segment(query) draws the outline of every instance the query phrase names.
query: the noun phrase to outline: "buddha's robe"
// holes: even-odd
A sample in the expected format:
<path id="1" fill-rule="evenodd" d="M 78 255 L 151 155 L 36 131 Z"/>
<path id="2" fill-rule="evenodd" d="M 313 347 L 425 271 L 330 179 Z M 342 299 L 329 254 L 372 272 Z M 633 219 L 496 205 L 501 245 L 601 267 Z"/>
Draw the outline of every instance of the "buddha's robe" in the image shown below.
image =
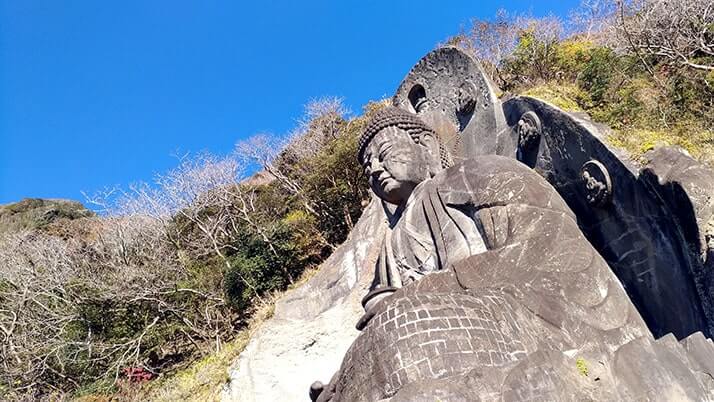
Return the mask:
<path id="1" fill-rule="evenodd" d="M 467 257 L 485 252 L 499 243 L 500 224 L 505 215 L 501 213 L 485 212 L 488 208 L 509 204 L 522 204 L 545 208 L 554 208 L 572 216 L 572 212 L 546 182 L 537 179 L 534 184 L 524 179 L 521 172 L 512 170 L 513 160 L 495 156 L 480 158 L 478 162 L 468 160 L 444 171 L 418 185 L 406 203 L 398 209 L 392 219 L 391 228 L 385 238 L 375 272 L 373 288 L 381 286 L 403 287 L 429 273 L 440 270 Z"/>
<path id="2" fill-rule="evenodd" d="M 632 390 L 622 389 L 611 379 L 633 370 L 628 359 L 617 359 L 619 350 L 650 347 L 649 331 L 604 260 L 583 236 L 572 213 L 558 193 L 540 176 L 515 160 L 492 155 L 460 163 L 419 186 L 404 208 L 385 247 L 378 282 L 403 286 L 375 304 L 370 310 L 373 315 L 346 354 L 341 367 L 317 401 L 388 400 L 392 401 L 441 400 L 457 401 L 490 400 L 508 394 L 507 399 L 561 400 L 562 389 L 571 392 L 592 386 L 575 369 L 578 359 L 600 362 L 597 376 L 602 392 L 595 400 L 622 400 Z"/>

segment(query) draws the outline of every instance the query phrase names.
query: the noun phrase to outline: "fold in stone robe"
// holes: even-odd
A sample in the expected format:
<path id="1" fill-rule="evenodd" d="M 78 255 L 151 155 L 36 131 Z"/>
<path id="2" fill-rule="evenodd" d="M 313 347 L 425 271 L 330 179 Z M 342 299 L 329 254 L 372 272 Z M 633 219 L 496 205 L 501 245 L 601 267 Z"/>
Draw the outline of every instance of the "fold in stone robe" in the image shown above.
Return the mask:
<path id="1" fill-rule="evenodd" d="M 376 271 L 375 286 L 385 286 L 402 287 L 430 273 L 443 269 L 447 261 L 458 257 L 462 258 L 485 251 L 484 244 L 473 219 L 453 205 L 447 205 L 444 201 L 450 190 L 436 188 L 434 180 L 430 179 L 417 186 L 404 208 L 395 217 L 397 221 L 385 237 Z"/>
<path id="2" fill-rule="evenodd" d="M 342 365 L 317 401 L 374 401 L 577 400 L 658 400 L 653 396 L 672 395 L 681 390 L 692 390 L 693 400 L 704 391 L 695 374 L 680 371 L 682 363 L 668 354 L 661 359 L 654 357 L 654 339 L 607 264 L 582 234 L 572 213 L 557 192 L 542 177 L 513 159 L 491 156 L 466 161 L 439 174 L 416 189 L 385 244 L 383 257 L 387 258 L 377 271 L 393 283 L 403 278 L 403 286 L 371 307 L 372 317 L 345 355 Z M 624 384 L 614 380 L 638 371 L 642 379 L 657 378 L 657 387 L 643 388 L 637 380 Z M 577 370 L 577 361 L 591 361 L 591 377 Z M 465 244 L 475 232 L 480 236 L 477 244 Z M 413 230 L 421 227 L 423 235 Z"/>
<path id="3" fill-rule="evenodd" d="M 417 186 L 407 202 L 393 217 L 392 229 L 385 237 L 375 274 L 372 288 L 387 286 L 403 287 L 429 273 L 444 269 L 449 265 L 473 255 L 483 253 L 503 240 L 503 227 L 498 224 L 506 217 L 488 212 L 485 221 L 478 212 L 494 206 L 516 203 L 531 204 L 549 209 L 554 206 L 553 202 L 558 201 L 557 209 L 569 214 L 573 214 L 560 199 L 555 200 L 542 196 L 552 192 L 539 186 L 526 186 L 521 174 L 513 170 L 512 161 L 497 156 L 481 159 L 478 163 L 469 160 L 439 173 L 432 179 L 426 180 Z"/>

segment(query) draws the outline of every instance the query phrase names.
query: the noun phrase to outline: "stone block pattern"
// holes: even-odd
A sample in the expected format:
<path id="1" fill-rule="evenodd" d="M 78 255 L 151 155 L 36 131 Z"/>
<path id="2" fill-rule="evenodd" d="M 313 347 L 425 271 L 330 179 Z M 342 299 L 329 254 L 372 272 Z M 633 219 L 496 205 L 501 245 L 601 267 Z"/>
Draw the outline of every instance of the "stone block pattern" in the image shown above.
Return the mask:
<path id="1" fill-rule="evenodd" d="M 392 395 L 405 384 L 457 375 L 468 372 L 473 367 L 476 360 L 481 367 L 499 367 L 511 364 L 525 356 L 526 350 L 521 340 L 523 331 L 512 312 L 511 305 L 501 293 L 488 290 L 477 296 L 466 294 L 412 294 L 401 297 L 390 304 L 389 308 L 373 318 L 362 336 L 357 339 L 345 360 L 350 363 L 342 377 L 350 381 L 339 386 L 342 400 L 373 400 Z M 372 395 L 362 395 L 366 390 L 371 390 Z M 378 350 L 366 349 L 377 346 Z"/>

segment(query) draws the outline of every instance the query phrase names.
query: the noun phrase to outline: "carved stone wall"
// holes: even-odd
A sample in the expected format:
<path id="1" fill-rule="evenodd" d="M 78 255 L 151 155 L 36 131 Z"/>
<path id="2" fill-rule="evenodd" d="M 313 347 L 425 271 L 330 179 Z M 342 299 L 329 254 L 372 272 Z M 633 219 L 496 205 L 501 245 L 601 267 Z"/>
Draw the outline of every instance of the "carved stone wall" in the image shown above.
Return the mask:
<path id="1" fill-rule="evenodd" d="M 621 281 L 656 337 L 672 332 L 680 339 L 700 330 L 710 337 L 714 330 L 714 259 L 709 257 L 714 246 L 714 229 L 709 229 L 714 211 L 714 171 L 676 150 L 660 150 L 650 153 L 647 165 L 639 165 L 623 150 L 608 145 L 604 139 L 607 128 L 599 127 L 580 115 L 570 114 L 535 98 L 517 97 L 500 104 L 495 86 L 489 81 L 479 64 L 465 52 L 453 47 L 444 47 L 429 53 L 416 64 L 403 80 L 393 99 L 394 105 L 416 114 L 435 129 L 457 157 L 455 161 L 486 154 L 496 154 L 515 158 L 536 171 L 551 183 L 577 215 L 579 225 L 590 241 L 603 256 Z"/>
<path id="2" fill-rule="evenodd" d="M 348 351 L 340 369 L 317 402 L 362 400 L 413 401 L 442 399 L 452 401 L 493 400 L 689 400 L 696 401 L 714 397 L 714 383 L 710 361 L 714 356 L 714 346 L 698 332 L 679 344 L 673 336 L 655 340 L 605 261 L 584 237 L 571 211 L 543 178 L 516 161 L 492 155 L 459 164 L 432 179 L 439 185 L 457 179 L 469 193 L 490 250 L 472 256 L 405 286 L 377 304 L 377 313 Z"/>
<path id="3" fill-rule="evenodd" d="M 653 150 L 642 165 L 603 140 L 607 129 L 535 98 L 517 97 L 501 103 L 497 91 L 474 58 L 453 46 L 434 50 L 419 61 L 405 77 L 393 99 L 393 105 L 417 115 L 435 130 L 451 151 L 459 169 L 471 163 L 473 169 L 453 182 L 465 183 L 464 198 L 472 197 L 479 172 L 489 172 L 488 161 L 505 158 L 486 157 L 478 169 L 469 159 L 489 154 L 513 158 L 515 177 L 536 176 L 540 191 L 553 195 L 541 205 L 524 206 L 541 198 L 532 194 L 515 202 L 486 202 L 467 211 L 478 216 L 489 250 L 427 275 L 378 302 L 379 309 L 361 334 L 352 328 L 361 312 L 357 300 L 366 293 L 386 224 L 385 211 L 373 202 L 348 240 L 305 287 L 289 293 L 276 307 L 276 316 L 257 334 L 236 364 L 225 400 L 306 400 L 311 380 L 326 382 L 342 360 L 342 366 L 327 386 L 315 386 L 320 401 L 359 400 L 405 401 L 544 400 L 714 400 L 714 345 L 709 338 L 714 331 L 714 172 L 675 148 Z M 485 185 L 488 192 L 518 198 L 509 181 Z"/>
<path id="4" fill-rule="evenodd" d="M 499 136 L 506 130 L 503 114 L 495 87 L 489 80 L 479 64 L 469 55 L 454 47 L 444 47 L 429 53 L 416 64 L 402 81 L 393 98 L 393 105 L 416 114 L 426 123 L 440 134 L 443 142 L 449 147 L 456 162 L 477 155 L 496 154 Z"/>
<path id="5" fill-rule="evenodd" d="M 698 331 L 711 335 L 714 322 L 714 311 L 710 300 L 713 292 L 711 274 L 703 273 L 704 237 L 697 231 L 711 215 L 714 191 L 714 172 L 678 151 L 662 150 L 650 154 L 650 164 L 639 166 L 603 141 L 602 134 L 591 122 L 568 114 L 542 101 L 527 97 L 516 97 L 503 104 L 508 124 L 513 128 L 511 135 L 513 148 L 503 150 L 505 155 L 517 158 L 547 179 L 566 201 L 577 217 L 581 229 L 618 277 L 655 336 L 659 337 L 671 332 L 680 339 Z M 538 127 L 534 131 L 523 127 Z"/>

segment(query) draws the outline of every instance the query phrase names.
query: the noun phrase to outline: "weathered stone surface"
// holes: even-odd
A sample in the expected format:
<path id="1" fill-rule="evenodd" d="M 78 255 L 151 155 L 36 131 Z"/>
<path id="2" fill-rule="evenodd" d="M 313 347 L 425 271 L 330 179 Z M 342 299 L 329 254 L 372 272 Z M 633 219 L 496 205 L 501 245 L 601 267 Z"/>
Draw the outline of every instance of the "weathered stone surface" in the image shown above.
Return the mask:
<path id="1" fill-rule="evenodd" d="M 511 157 L 477 156 L 440 171 L 426 170 L 420 177 L 417 164 L 435 166 L 438 148 L 429 139 L 435 132 L 423 129 L 419 135 L 398 128 L 396 113 L 389 111 L 392 126 L 379 125 L 379 133 L 365 132 L 359 154 L 375 194 L 398 205 L 381 252 L 372 289 L 363 302 L 367 311 L 358 326 L 364 329 L 348 351 L 339 371 L 322 390 L 314 389 L 311 398 L 321 402 L 363 400 L 573 400 L 708 400 L 714 398 L 714 378 L 706 362 L 714 350 L 697 329 L 706 331 L 706 319 L 693 276 L 691 256 L 676 215 L 662 201 L 667 195 L 651 185 L 646 174 L 626 167 L 583 123 L 542 102 L 530 99 L 523 104 L 510 103 L 519 115 L 513 134 Z M 628 275 L 619 274 L 634 296 L 655 298 L 642 301 L 641 311 L 650 315 L 649 329 L 610 267 L 630 270 L 639 263 L 646 264 L 654 277 L 655 287 L 642 286 L 642 275 L 630 283 Z M 668 247 L 662 257 L 643 251 L 642 242 L 626 243 L 621 240 L 632 233 L 644 239 L 653 234 L 652 247 Z M 687 337 L 683 347 L 671 334 L 654 341 L 651 327 Z M 694 198 L 697 211 L 708 210 L 709 197 Z M 602 259 L 609 247 L 622 253 L 617 261 Z M 605 239 L 597 251 L 582 233 Z M 674 276 L 659 259 L 663 258 L 679 264 Z M 671 289 L 658 289 L 666 284 L 672 288 L 686 286 L 684 295 L 671 295 Z M 525 151 L 534 152 L 531 163 L 517 163 Z M 642 258 L 628 263 L 622 262 L 630 254 Z M 672 307 L 666 305 L 671 296 L 679 296 Z M 688 185 L 692 194 L 703 185 Z M 602 225 L 611 219 L 618 227 Z M 402 160 L 404 154 L 416 155 Z"/>
<path id="2" fill-rule="evenodd" d="M 714 345 L 709 338 L 714 326 L 714 173 L 678 150 L 661 148 L 648 154 L 644 166 L 604 142 L 605 129 L 582 115 L 569 114 L 535 98 L 518 97 L 501 104 L 478 63 L 459 49 L 448 47 L 429 53 L 409 72 L 393 99 L 394 108 L 377 115 L 360 142 L 359 158 L 375 194 L 394 207 L 371 205 L 349 241 L 304 288 L 291 293 L 279 304 L 274 317 L 240 357 L 227 397 L 251 400 L 387 401 L 656 400 L 714 400 Z M 364 314 L 359 318 L 358 298 L 363 294 Z M 328 383 L 329 374 L 337 368 L 343 351 L 342 364 Z M 362 244 L 370 250 L 351 253 Z M 353 324 L 364 330 L 357 336 Z"/>
<path id="3" fill-rule="evenodd" d="M 710 201 L 704 194 L 712 184 L 704 184 L 705 169 L 692 160 L 698 167 L 686 167 L 681 158 L 672 159 L 671 163 L 662 161 L 643 169 L 630 162 L 604 142 L 598 129 L 590 122 L 570 115 L 551 105 L 533 98 L 518 97 L 503 103 L 508 124 L 513 127 L 511 149 L 504 148 L 504 155 L 518 158 L 546 179 L 565 200 L 576 215 L 580 228 L 622 282 L 630 297 L 656 337 L 671 333 L 680 339 L 700 330 L 711 335 L 712 321 L 705 312 L 712 310 L 702 302 L 703 295 L 711 294 L 712 288 L 704 289 L 692 272 L 701 271 L 698 257 L 692 255 L 684 227 L 697 226 L 691 204 L 676 203 L 676 207 L 662 202 L 663 194 L 652 169 L 670 172 L 669 164 L 679 163 L 670 175 L 680 172 L 689 178 L 688 171 L 701 173 L 692 176 L 692 187 L 705 190 L 690 190 L 700 194 L 697 203 L 708 211 Z M 542 123 L 539 146 L 524 152 L 519 148 L 517 128 L 522 117 L 534 113 Z M 678 216 L 685 217 L 692 223 L 683 225 Z"/>
<path id="4" fill-rule="evenodd" d="M 649 331 L 605 262 L 585 239 L 567 205 L 541 177 L 514 160 L 496 156 L 485 156 L 458 164 L 423 183 L 414 192 L 415 200 L 435 193 L 447 206 L 467 205 L 488 249 L 465 258 L 444 259 L 442 268 L 406 285 L 378 303 L 373 317 L 348 352 L 341 368 L 318 400 L 323 401 L 379 400 L 389 398 L 400 400 L 440 397 L 468 400 L 543 398 L 551 400 L 570 398 L 571 394 L 563 394 L 562 385 L 569 378 L 579 381 L 577 365 L 563 366 L 564 361 L 585 357 L 606 363 L 606 373 L 611 371 L 612 352 L 634 340 L 649 339 Z M 622 392 L 613 381 L 583 395 L 614 398 Z M 478 373 L 478 386 L 466 390 L 463 381 L 450 380 Z M 540 380 L 517 374 L 523 370 L 538 372 Z M 449 232 L 445 227 L 434 228 L 429 221 L 423 230 Z M 457 202 L 447 194 L 460 191 L 462 198 Z M 432 380 L 441 380 L 435 389 Z M 422 190 L 427 185 L 435 190 Z"/>
<path id="5" fill-rule="evenodd" d="M 415 65 L 404 79 L 393 97 L 393 105 L 416 114 L 440 135 L 444 143 L 450 150 L 455 161 L 476 155 L 495 154 L 499 146 L 499 140 L 506 130 L 505 121 L 495 87 L 478 63 L 468 54 L 454 47 L 443 47 L 430 52 Z"/>
<path id="6" fill-rule="evenodd" d="M 254 334 L 245 350 L 229 371 L 231 380 L 222 394 L 222 399 L 228 401 L 303 401 L 308 399 L 307 391 L 313 381 L 319 379 L 326 383 L 338 367 L 345 352 L 358 333 L 354 326 L 362 312 L 360 301 L 372 279 L 373 267 L 386 224 L 382 203 L 375 199 L 365 210 L 347 241 L 337 249 L 329 259 L 324 262 L 319 272 L 304 285 L 287 293 L 276 305 L 275 314 Z"/>
<path id="7" fill-rule="evenodd" d="M 714 170 L 696 161 L 682 149 L 673 147 L 659 147 L 645 154 L 646 163 L 645 170 L 652 174 L 649 178 L 657 180 L 650 183 L 657 188 L 657 192 L 666 202 L 671 211 L 676 215 L 688 241 L 700 252 L 702 258 L 706 257 L 705 253 L 708 243 L 707 235 L 709 234 L 708 228 L 714 215 Z M 681 207 L 686 204 L 686 208 Z"/>
<path id="8" fill-rule="evenodd" d="M 695 282 L 707 320 L 708 328 L 707 334 L 714 334 L 714 170 L 696 161 L 683 150 L 671 147 L 663 147 L 652 150 L 645 155 L 647 163 L 641 176 L 649 182 L 652 188 L 664 202 L 683 234 L 686 246 L 691 255 L 690 271 Z"/>

